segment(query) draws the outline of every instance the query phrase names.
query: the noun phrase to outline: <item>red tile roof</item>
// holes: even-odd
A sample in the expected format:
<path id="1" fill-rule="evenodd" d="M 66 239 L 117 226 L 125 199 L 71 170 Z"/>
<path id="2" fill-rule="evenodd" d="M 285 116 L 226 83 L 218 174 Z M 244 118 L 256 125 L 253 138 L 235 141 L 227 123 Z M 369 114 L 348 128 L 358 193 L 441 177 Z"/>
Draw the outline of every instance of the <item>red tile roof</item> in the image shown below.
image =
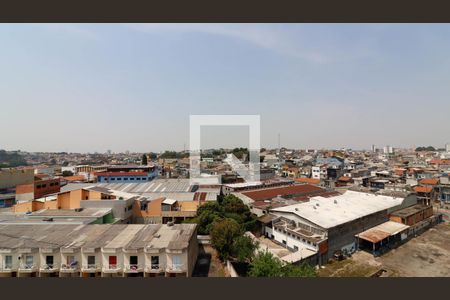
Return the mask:
<path id="1" fill-rule="evenodd" d="M 422 179 L 418 182 L 420 182 L 420 184 L 429 185 L 437 185 L 439 183 L 439 179 L 437 178 L 424 178 L 426 179 Z"/>
<path id="2" fill-rule="evenodd" d="M 308 178 L 296 178 L 295 181 L 301 183 L 318 184 L 320 183 L 320 179 Z"/>
<path id="3" fill-rule="evenodd" d="M 78 176 L 67 176 L 62 178 L 70 182 L 71 181 L 84 181 L 85 179 L 85 177 L 81 175 L 76 175 Z"/>
<path id="4" fill-rule="evenodd" d="M 286 196 L 297 195 L 299 196 L 311 194 L 315 194 L 325 190 L 321 188 L 313 185 L 306 184 L 302 185 L 295 185 L 284 187 L 271 188 L 258 190 L 254 191 L 245 192 L 241 193 L 255 201 L 276 198 L 274 197 L 281 196 Z"/>
<path id="5" fill-rule="evenodd" d="M 434 159 L 430 161 L 430 164 L 443 165 L 450 165 L 450 159 Z"/>
<path id="6" fill-rule="evenodd" d="M 347 182 L 352 180 L 352 178 L 350 177 L 344 176 L 342 176 L 338 178 L 338 181 L 343 181 Z"/>
<path id="7" fill-rule="evenodd" d="M 417 192 L 420 193 L 429 193 L 431 192 L 433 188 L 430 186 L 417 186 L 413 189 Z"/>

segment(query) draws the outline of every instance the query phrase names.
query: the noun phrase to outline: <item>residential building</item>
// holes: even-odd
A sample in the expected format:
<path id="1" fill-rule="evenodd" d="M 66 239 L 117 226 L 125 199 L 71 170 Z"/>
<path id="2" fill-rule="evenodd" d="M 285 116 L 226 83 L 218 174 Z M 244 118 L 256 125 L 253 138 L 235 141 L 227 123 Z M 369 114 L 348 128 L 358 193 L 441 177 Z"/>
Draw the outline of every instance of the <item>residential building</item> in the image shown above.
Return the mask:
<path id="1" fill-rule="evenodd" d="M 147 277 L 163 276 L 168 277 L 188 277 L 192 275 L 198 253 L 197 229 L 195 224 L 157 225 L 68 225 L 48 224 L 36 226 L 28 225 L 0 225 L 0 231 L 9 234 L 0 240 L 0 277 L 128 277 L 132 276 Z"/>
<path id="2" fill-rule="evenodd" d="M 16 185 L 16 203 L 24 202 L 25 201 L 30 201 L 41 198 L 45 196 L 57 193 L 60 191 L 60 178 L 53 178 L 46 175 L 44 176 L 38 176 L 42 174 L 36 174 L 32 183 L 26 184 Z"/>

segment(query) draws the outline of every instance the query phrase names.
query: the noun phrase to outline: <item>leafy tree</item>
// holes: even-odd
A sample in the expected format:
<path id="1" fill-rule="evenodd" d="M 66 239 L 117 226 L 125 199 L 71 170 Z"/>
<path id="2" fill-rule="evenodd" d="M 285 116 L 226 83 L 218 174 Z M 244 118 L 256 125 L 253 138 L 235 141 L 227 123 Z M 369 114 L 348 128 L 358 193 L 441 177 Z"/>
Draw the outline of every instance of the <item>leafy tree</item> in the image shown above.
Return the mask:
<path id="1" fill-rule="evenodd" d="M 414 150 L 417 151 L 436 151 L 436 150 L 433 146 L 429 146 L 427 147 L 418 147 Z"/>
<path id="2" fill-rule="evenodd" d="M 278 258 L 273 256 L 270 252 L 267 251 L 263 252 L 259 252 L 255 257 L 250 265 L 249 277 L 316 277 L 317 273 L 316 269 L 308 264 L 302 264 L 299 266 L 291 264 L 283 264 Z"/>
<path id="3" fill-rule="evenodd" d="M 282 263 L 278 258 L 274 257 L 271 253 L 267 251 L 263 252 L 261 250 L 255 257 L 252 261 L 250 265 L 249 277 L 282 277 L 283 273 L 283 267 Z"/>
<path id="4" fill-rule="evenodd" d="M 143 154 L 142 157 L 142 165 L 147 165 L 148 163 L 147 159 L 147 155 L 145 154 Z"/>
<path id="5" fill-rule="evenodd" d="M 211 243 L 218 252 L 220 258 L 223 260 L 227 259 L 232 256 L 233 252 L 233 246 L 235 239 L 239 237 L 242 233 L 241 227 L 235 220 L 231 219 L 222 219 L 213 223 L 210 231 Z"/>
<path id="6" fill-rule="evenodd" d="M 17 152 L 8 152 L 4 150 L 0 150 L 0 167 L 14 167 L 27 165 L 27 163 L 23 156 Z"/>
<path id="7" fill-rule="evenodd" d="M 242 236 L 237 237 L 233 243 L 233 249 L 232 253 L 234 258 L 240 263 L 249 262 L 252 260 L 255 254 L 255 250 L 257 249 L 259 243 L 254 241 L 253 240 L 252 238 L 246 235 L 242 235 Z"/>

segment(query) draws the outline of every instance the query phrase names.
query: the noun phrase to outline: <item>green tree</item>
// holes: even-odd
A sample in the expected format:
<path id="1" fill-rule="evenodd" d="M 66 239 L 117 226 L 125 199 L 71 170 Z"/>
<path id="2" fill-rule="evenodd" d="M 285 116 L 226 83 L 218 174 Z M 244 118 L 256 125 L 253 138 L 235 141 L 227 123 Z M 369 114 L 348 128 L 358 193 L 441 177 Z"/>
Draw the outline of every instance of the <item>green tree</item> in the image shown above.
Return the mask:
<path id="1" fill-rule="evenodd" d="M 213 223 L 210 231 L 211 243 L 216 250 L 218 251 L 219 257 L 223 260 L 227 259 L 232 256 L 233 252 L 233 245 L 236 238 L 242 235 L 241 227 L 235 220 L 231 219 L 220 219 L 222 220 L 217 220 Z"/>
<path id="2" fill-rule="evenodd" d="M 259 243 L 254 241 L 253 240 L 252 238 L 246 235 L 243 235 L 236 238 L 233 243 L 233 248 L 232 255 L 237 261 L 241 263 L 250 262 L 253 258 L 255 254 L 255 250 L 257 249 Z"/>
<path id="3" fill-rule="evenodd" d="M 288 264 L 284 264 L 281 260 L 273 256 L 270 252 L 267 251 L 263 252 L 259 252 L 252 261 L 250 265 L 250 270 L 248 275 L 251 277 L 316 277 L 317 273 L 316 269 L 312 266 L 306 263 L 299 265 Z"/>
<path id="4" fill-rule="evenodd" d="M 142 165 L 147 165 L 148 163 L 147 159 L 147 155 L 145 154 L 143 154 L 142 157 Z"/>
<path id="5" fill-rule="evenodd" d="M 274 257 L 271 253 L 267 251 L 263 252 L 261 250 L 255 257 L 250 264 L 249 277 L 282 277 L 283 273 L 283 267 L 282 263 L 278 258 Z"/>

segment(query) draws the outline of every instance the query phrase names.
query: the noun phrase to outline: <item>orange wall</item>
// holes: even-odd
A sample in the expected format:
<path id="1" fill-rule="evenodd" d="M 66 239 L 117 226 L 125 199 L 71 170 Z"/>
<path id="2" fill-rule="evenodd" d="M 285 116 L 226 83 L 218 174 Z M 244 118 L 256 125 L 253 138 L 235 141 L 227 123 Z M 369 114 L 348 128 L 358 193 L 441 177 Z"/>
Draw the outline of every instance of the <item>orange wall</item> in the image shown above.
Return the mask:
<path id="1" fill-rule="evenodd" d="M 161 205 L 162 201 L 166 198 L 158 198 L 148 203 L 147 210 L 145 211 L 141 210 L 140 207 L 140 201 L 136 200 L 134 203 L 133 208 L 133 217 L 157 217 L 161 216 Z"/>
<path id="2" fill-rule="evenodd" d="M 19 203 L 15 205 L 14 206 L 14 212 L 19 213 L 31 211 L 33 211 L 33 203 L 32 201 L 28 201 L 30 202 Z"/>
<path id="3" fill-rule="evenodd" d="M 16 194 L 20 194 L 33 193 L 34 191 L 34 184 L 25 184 L 21 185 L 17 185 L 16 188 Z"/>

